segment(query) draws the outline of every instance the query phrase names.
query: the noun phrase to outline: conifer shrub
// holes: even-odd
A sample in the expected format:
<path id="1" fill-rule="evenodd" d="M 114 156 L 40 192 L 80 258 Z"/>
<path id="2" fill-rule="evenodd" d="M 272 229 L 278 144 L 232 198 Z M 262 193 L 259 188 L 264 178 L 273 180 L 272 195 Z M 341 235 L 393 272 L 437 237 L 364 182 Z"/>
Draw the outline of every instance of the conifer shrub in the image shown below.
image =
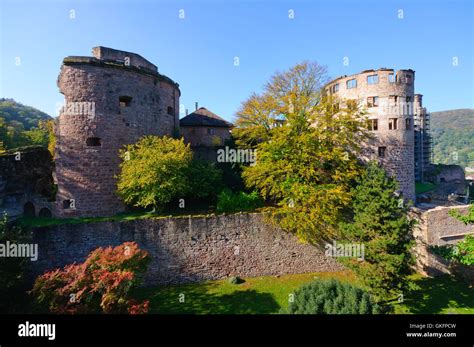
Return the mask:
<path id="1" fill-rule="evenodd" d="M 293 297 L 286 311 L 282 311 L 282 313 L 295 314 L 375 314 L 381 312 L 380 307 L 375 303 L 370 295 L 362 289 L 349 284 L 332 279 L 331 280 L 315 281 L 305 285 L 296 290 Z"/>

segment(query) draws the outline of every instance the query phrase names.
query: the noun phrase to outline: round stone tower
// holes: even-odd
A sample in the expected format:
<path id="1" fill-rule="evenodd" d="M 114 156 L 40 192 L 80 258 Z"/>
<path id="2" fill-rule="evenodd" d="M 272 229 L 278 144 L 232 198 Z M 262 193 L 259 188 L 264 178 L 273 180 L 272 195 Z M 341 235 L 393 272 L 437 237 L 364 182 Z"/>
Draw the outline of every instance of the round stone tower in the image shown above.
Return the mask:
<path id="1" fill-rule="evenodd" d="M 374 135 L 373 139 L 366 144 L 363 156 L 365 160 L 376 160 L 385 168 L 388 173 L 397 179 L 404 198 L 415 201 L 414 140 L 414 103 L 415 99 L 414 86 L 415 72 L 411 70 L 402 70 L 396 71 L 384 68 L 376 70 L 367 70 L 351 76 L 342 76 L 328 83 L 324 88 L 327 94 L 333 94 L 348 106 L 355 103 L 367 109 L 368 128 Z M 416 101 L 421 100 L 421 96 L 416 95 Z"/>
<path id="2" fill-rule="evenodd" d="M 94 47 L 92 57 L 83 57 L 71 56 L 64 59 L 58 79 L 58 87 L 66 99 L 58 118 L 56 130 L 57 139 L 56 150 L 56 178 L 58 186 L 56 209 L 55 214 L 60 217 L 79 216 L 108 216 L 123 211 L 124 207 L 116 193 L 116 177 L 120 165 L 119 151 L 124 145 L 133 143 L 145 135 L 172 135 L 179 127 L 179 102 L 180 92 L 178 84 L 166 76 L 159 74 L 156 66 L 137 54 L 103 47 Z"/>

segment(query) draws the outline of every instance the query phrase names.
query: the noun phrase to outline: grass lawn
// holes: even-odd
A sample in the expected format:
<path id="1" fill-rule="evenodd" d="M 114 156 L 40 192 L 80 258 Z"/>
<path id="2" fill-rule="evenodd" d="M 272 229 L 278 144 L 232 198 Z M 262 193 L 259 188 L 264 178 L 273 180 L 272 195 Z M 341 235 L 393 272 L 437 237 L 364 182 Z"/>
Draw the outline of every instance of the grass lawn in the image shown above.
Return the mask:
<path id="1" fill-rule="evenodd" d="M 273 276 L 250 278 L 246 278 L 244 283 L 236 285 L 231 284 L 226 280 L 212 281 L 203 283 L 180 285 L 163 286 L 139 289 L 136 295 L 141 300 L 146 299 L 150 300 L 150 313 L 171 314 L 269 314 L 278 313 L 280 309 L 287 306 L 289 294 L 302 285 L 317 279 L 335 278 L 343 281 L 356 282 L 354 275 L 347 271 L 342 272 L 284 275 L 277 278 Z M 462 282 L 457 281 L 448 276 L 439 277 L 434 279 L 426 278 L 414 274 L 413 278 L 418 287 L 415 291 L 405 296 L 405 302 L 401 304 L 394 304 L 395 313 L 469 313 L 474 314 L 474 289 Z M 180 294 L 182 299 L 184 293 L 184 302 L 180 302 Z"/>
<path id="2" fill-rule="evenodd" d="M 437 186 L 437 185 L 432 183 L 426 182 L 427 183 L 416 182 L 415 185 L 415 190 L 416 194 L 421 194 L 432 190 L 436 188 Z"/>
<path id="3" fill-rule="evenodd" d="M 450 276 L 446 275 L 434 278 L 424 277 L 418 274 L 411 276 L 415 284 L 418 288 L 413 291 L 405 300 L 404 304 L 394 304 L 395 313 L 432 314 L 474 314 L 474 285 L 469 286 L 467 283 L 457 280 Z"/>
<path id="4" fill-rule="evenodd" d="M 187 208 L 189 209 L 184 209 L 166 210 L 162 212 L 142 211 L 123 212 L 113 216 L 105 217 L 88 217 L 66 218 L 30 217 L 22 217 L 15 221 L 19 226 L 26 227 L 43 227 L 55 225 L 76 224 L 90 223 L 95 222 L 118 221 L 125 221 L 150 218 L 166 218 L 170 216 L 175 217 L 193 215 L 194 217 L 199 216 L 204 216 L 214 212 L 201 209 L 200 210 Z"/>

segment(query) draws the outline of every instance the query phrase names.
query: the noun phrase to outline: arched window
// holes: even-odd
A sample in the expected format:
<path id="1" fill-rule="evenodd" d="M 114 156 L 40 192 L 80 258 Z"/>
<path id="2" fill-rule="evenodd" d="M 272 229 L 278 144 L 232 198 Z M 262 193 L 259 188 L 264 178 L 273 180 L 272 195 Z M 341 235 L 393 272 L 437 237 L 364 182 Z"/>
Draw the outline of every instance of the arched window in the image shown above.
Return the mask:
<path id="1" fill-rule="evenodd" d="M 52 213 L 51 210 L 45 207 L 44 207 L 42 208 L 41 208 L 38 214 L 39 217 L 51 218 L 52 217 Z"/>

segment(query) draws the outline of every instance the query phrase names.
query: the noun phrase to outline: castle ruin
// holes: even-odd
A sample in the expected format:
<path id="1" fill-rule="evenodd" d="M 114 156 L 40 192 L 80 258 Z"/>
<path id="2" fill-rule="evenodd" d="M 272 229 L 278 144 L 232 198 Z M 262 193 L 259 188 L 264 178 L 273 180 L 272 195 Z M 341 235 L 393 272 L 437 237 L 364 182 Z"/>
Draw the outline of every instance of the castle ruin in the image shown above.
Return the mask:
<path id="1" fill-rule="evenodd" d="M 180 90 L 178 84 L 168 77 L 158 73 L 157 67 L 137 54 L 104 47 L 96 47 L 92 49 L 93 57 L 71 56 L 64 58 L 58 80 L 58 87 L 66 99 L 57 121 L 56 168 L 55 172 L 58 189 L 54 214 L 59 217 L 111 216 L 126 209 L 116 193 L 116 179 L 120 162 L 119 151 L 125 145 L 134 143 L 144 135 L 171 136 L 178 133 L 180 128 L 179 111 Z M 422 180 L 424 172 L 430 164 L 429 116 L 422 104 L 422 96 L 414 92 L 415 71 L 411 70 L 382 69 L 368 70 L 349 76 L 342 76 L 328 83 L 324 88 L 325 92 L 336 96 L 350 107 L 351 103 L 358 103 L 368 110 L 368 126 L 375 136 L 365 147 L 364 158 L 378 160 L 388 172 L 398 180 L 401 192 L 406 199 L 415 201 L 415 180 Z"/>
<path id="2" fill-rule="evenodd" d="M 325 85 L 324 90 L 326 94 L 333 95 L 345 103 L 346 107 L 353 105 L 364 107 L 367 111 L 368 122 L 367 126 L 374 136 L 364 148 L 363 158 L 367 160 L 377 160 L 389 174 L 395 177 L 399 183 L 401 193 L 406 199 L 415 201 L 415 180 L 421 180 L 430 163 L 431 144 L 429 134 L 429 115 L 423 107 L 421 94 L 415 94 L 414 88 L 415 72 L 411 69 L 395 71 L 391 69 L 382 68 L 377 70 L 366 70 L 358 74 L 347 76 L 342 76 Z"/>
<path id="3" fill-rule="evenodd" d="M 180 92 L 179 85 L 168 77 L 159 73 L 156 66 L 137 54 L 104 47 L 96 47 L 92 49 L 93 57 L 72 56 L 66 57 L 63 61 L 57 83 L 60 91 L 65 96 L 65 104 L 58 117 L 56 131 L 56 168 L 55 172 L 58 189 L 56 200 L 55 215 L 61 217 L 105 216 L 113 215 L 124 210 L 124 206 L 116 194 L 116 177 L 120 163 L 119 150 L 125 145 L 134 143 L 143 135 L 172 136 L 179 128 L 179 102 Z"/>

